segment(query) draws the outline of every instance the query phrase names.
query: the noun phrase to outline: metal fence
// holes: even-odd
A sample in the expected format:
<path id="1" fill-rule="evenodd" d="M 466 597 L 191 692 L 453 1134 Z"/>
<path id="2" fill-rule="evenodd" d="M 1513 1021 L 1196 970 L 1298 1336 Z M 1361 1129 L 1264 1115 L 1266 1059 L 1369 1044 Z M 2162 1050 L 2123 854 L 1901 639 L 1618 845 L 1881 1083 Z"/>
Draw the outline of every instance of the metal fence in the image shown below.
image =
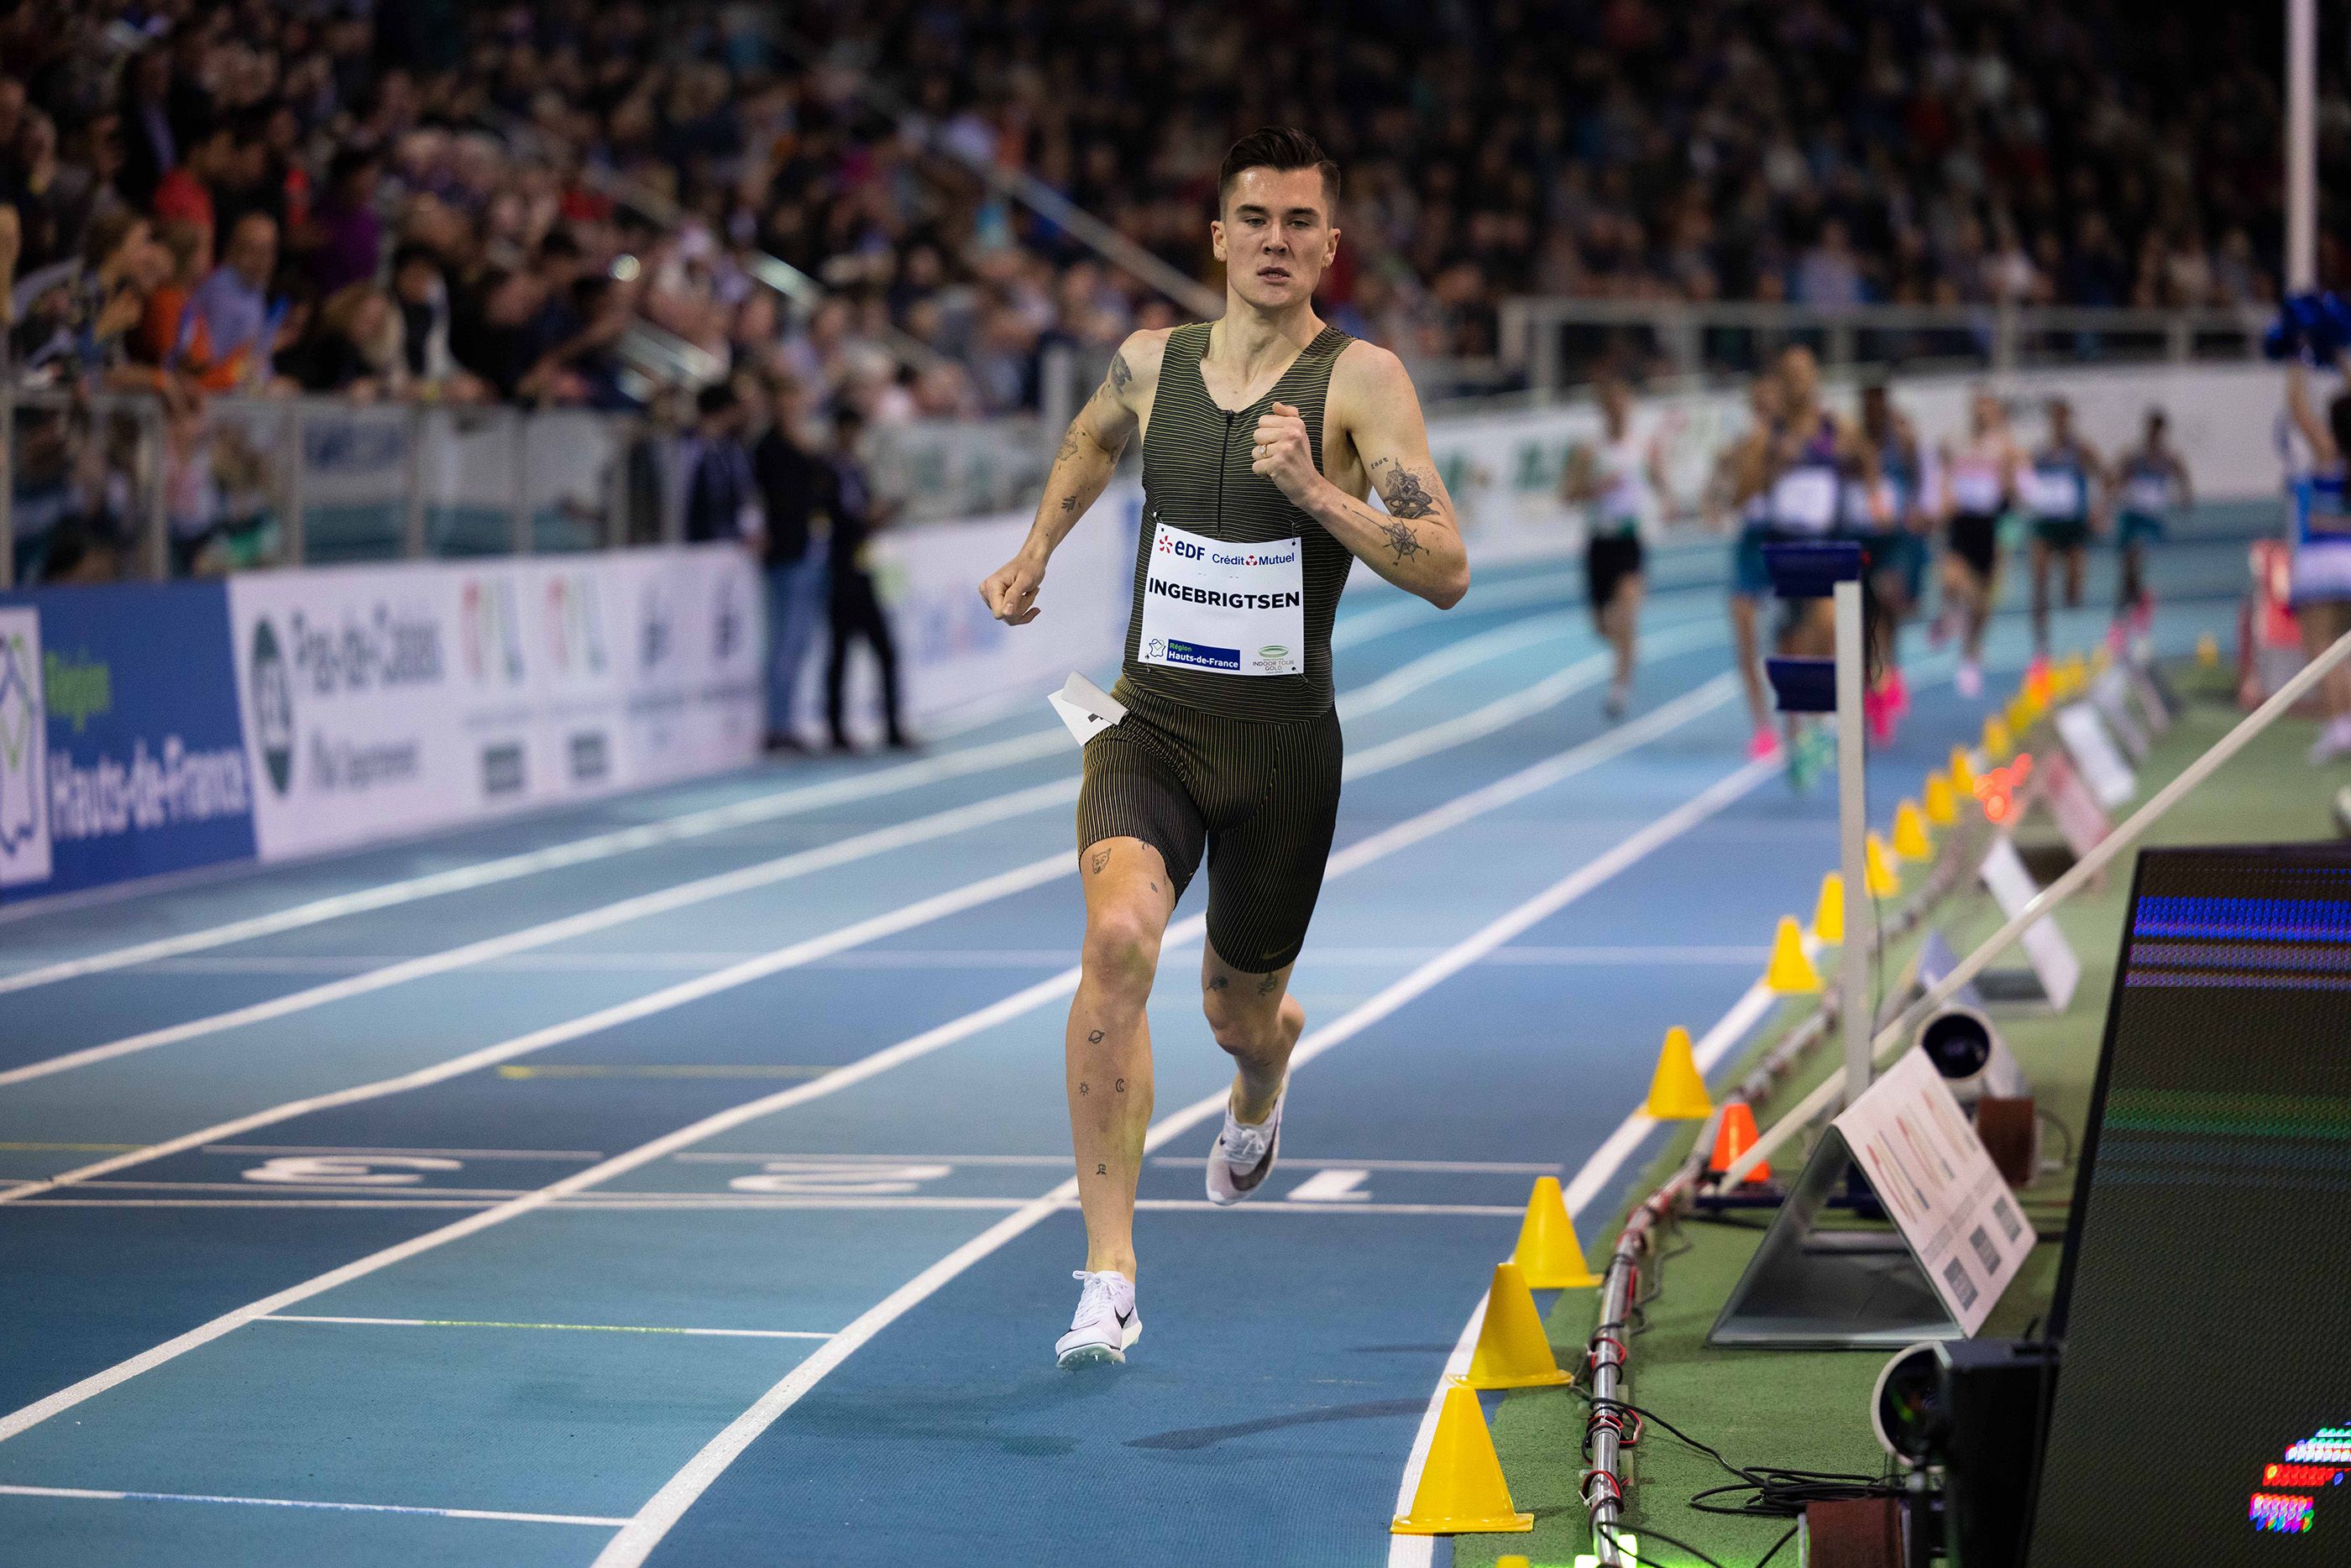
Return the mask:
<path id="1" fill-rule="evenodd" d="M 1980 369 L 1990 373 L 2066 364 L 2179 363 L 2256 358 L 2275 307 L 2188 310 L 2006 306 L 1860 306 L 1838 310 L 1798 306 L 1513 297 L 1499 311 L 1500 363 L 1520 376 L 1535 400 L 1545 400 L 1603 372 L 1708 379 L 1750 375 L 1792 343 L 1810 346 L 1832 371 L 1891 373 Z"/>
<path id="2" fill-rule="evenodd" d="M 316 565 L 415 556 L 575 551 L 678 537 L 682 498 L 673 441 L 650 420 L 580 410 L 412 404 L 363 405 L 332 399 L 220 397 L 183 408 L 145 394 L 0 390 L 0 447 L 6 454 L 7 483 L 0 488 L 0 586 L 129 576 L 159 578 L 259 566 Z"/>

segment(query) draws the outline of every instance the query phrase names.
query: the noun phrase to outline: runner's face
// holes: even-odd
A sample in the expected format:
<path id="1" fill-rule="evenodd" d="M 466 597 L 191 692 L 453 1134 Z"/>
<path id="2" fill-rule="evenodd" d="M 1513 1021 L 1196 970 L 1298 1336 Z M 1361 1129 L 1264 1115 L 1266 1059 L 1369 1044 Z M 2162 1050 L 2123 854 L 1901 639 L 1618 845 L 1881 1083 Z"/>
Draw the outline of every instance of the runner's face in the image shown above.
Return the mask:
<path id="1" fill-rule="evenodd" d="M 1339 231 L 1332 226 L 1322 175 L 1315 168 L 1280 171 L 1258 166 L 1241 171 L 1227 196 L 1222 216 L 1210 225 L 1215 255 L 1226 264 L 1230 288 L 1245 302 L 1261 309 L 1278 309 L 1308 301 L 1335 254 Z"/>

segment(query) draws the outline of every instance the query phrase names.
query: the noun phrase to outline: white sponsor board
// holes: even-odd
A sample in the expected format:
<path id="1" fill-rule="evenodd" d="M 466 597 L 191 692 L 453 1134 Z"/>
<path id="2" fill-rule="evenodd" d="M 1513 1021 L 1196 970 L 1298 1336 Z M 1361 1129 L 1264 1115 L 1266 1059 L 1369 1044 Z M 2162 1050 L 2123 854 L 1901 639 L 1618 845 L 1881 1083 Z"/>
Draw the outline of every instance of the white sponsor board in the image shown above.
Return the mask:
<path id="1" fill-rule="evenodd" d="M 754 568 L 738 549 L 711 545 L 580 556 L 386 566 L 238 576 L 229 585 L 230 617 L 259 852 L 266 860 L 328 850 L 576 797 L 658 783 L 749 762 L 760 742 L 760 601 Z"/>
<path id="2" fill-rule="evenodd" d="M 42 655 L 38 610 L 31 607 L 0 608 L 0 886 L 45 882 L 52 874 L 51 834 L 45 794 L 47 773 L 45 757 L 47 715 L 44 704 Z"/>
<path id="3" fill-rule="evenodd" d="M 2019 939 L 2044 993 L 2055 1012 L 2066 1011 L 2080 981 L 2081 964 L 2060 927 L 2045 917 L 2027 926 Z M 2041 892 L 2008 835 L 2001 834 L 1995 838 L 1979 867 L 1981 880 L 1993 896 L 2004 916 L 2013 919 Z"/>
<path id="4" fill-rule="evenodd" d="M 2089 701 L 2079 701 L 2057 711 L 2054 722 L 2061 740 L 2100 805 L 2110 811 L 2126 803 L 2136 794 L 2137 786 L 2135 774 L 2107 732 L 2098 709 Z"/>
<path id="5" fill-rule="evenodd" d="M 979 583 L 1011 558 L 1028 534 L 1030 513 L 1006 514 L 958 523 L 913 525 L 876 535 L 871 552 L 899 648 L 905 713 L 918 734 L 927 721 L 987 703 L 1025 705 L 1057 688 L 1071 670 L 1108 670 L 1121 659 L 1127 628 L 1141 497 L 1139 486 L 1120 483 L 1106 492 L 1055 551 L 1038 600 L 1041 614 L 1027 626 L 1008 627 L 992 618 L 979 596 Z M 821 711 L 821 634 L 803 685 L 802 716 Z M 849 689 L 853 727 L 872 712 L 870 679 L 860 673 Z"/>
<path id="6" fill-rule="evenodd" d="M 1919 1050 L 1907 1052 L 1833 1123 L 1964 1335 L 1975 1334 L 2032 1249 L 2036 1239 L 1965 1114 L 1931 1061 Z"/>

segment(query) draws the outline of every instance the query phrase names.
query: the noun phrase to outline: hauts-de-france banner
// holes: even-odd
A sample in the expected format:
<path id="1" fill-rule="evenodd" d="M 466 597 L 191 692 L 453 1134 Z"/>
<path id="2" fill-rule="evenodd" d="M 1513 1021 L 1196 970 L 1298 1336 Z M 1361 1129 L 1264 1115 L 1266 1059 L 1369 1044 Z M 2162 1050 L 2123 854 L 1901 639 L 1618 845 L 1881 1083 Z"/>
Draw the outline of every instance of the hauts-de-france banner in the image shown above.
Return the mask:
<path id="1" fill-rule="evenodd" d="M 231 671 L 226 597 L 220 583 L 71 587 L 0 595 L 0 899 L 17 900 L 243 859 L 255 855 L 252 782 Z"/>

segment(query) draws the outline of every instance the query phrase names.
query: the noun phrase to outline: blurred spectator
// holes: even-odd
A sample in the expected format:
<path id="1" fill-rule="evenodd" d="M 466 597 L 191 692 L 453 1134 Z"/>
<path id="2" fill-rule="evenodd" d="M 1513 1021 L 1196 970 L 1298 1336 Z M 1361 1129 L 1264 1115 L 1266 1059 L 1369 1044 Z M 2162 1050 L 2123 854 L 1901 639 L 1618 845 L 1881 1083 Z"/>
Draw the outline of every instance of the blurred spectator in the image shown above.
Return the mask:
<path id="1" fill-rule="evenodd" d="M 684 530 L 688 542 L 727 540 L 758 545 L 762 531 L 758 492 L 744 440 L 747 414 L 731 383 L 719 380 L 703 389 L 696 400 L 697 416 L 688 463 Z"/>
<path id="2" fill-rule="evenodd" d="M 769 424 L 752 450 L 753 469 L 762 504 L 770 638 L 768 691 L 768 745 L 770 750 L 799 749 L 794 705 L 807 658 L 826 605 L 831 467 L 824 458 L 803 446 L 802 427 L 808 416 L 807 398 L 796 382 L 779 376 L 771 383 Z"/>
<path id="3" fill-rule="evenodd" d="M 881 698 L 887 745 L 893 749 L 912 749 L 902 723 L 896 649 L 886 613 L 876 590 L 870 551 L 872 533 L 886 521 L 859 447 L 866 421 L 855 408 L 842 404 L 833 414 L 833 443 L 828 459 L 831 526 L 827 554 L 831 645 L 826 674 L 827 718 L 833 748 L 845 752 L 853 748 L 846 725 L 845 684 L 848 652 L 853 640 L 862 638 L 872 649 L 879 666 Z"/>
<path id="4" fill-rule="evenodd" d="M 200 333 L 204 351 L 193 370 L 200 383 L 210 389 L 226 389 L 248 383 L 268 362 L 284 308 L 273 309 L 267 292 L 277 261 L 278 228 L 275 220 L 256 211 L 241 216 L 230 232 L 221 263 L 191 293 L 173 342 L 183 356 L 190 354 Z"/>
<path id="5" fill-rule="evenodd" d="M 402 318 L 386 290 L 371 281 L 350 283 L 321 303 L 301 337 L 277 358 L 275 369 L 306 392 L 346 395 L 367 402 L 402 391 L 407 375 L 401 353 Z"/>

